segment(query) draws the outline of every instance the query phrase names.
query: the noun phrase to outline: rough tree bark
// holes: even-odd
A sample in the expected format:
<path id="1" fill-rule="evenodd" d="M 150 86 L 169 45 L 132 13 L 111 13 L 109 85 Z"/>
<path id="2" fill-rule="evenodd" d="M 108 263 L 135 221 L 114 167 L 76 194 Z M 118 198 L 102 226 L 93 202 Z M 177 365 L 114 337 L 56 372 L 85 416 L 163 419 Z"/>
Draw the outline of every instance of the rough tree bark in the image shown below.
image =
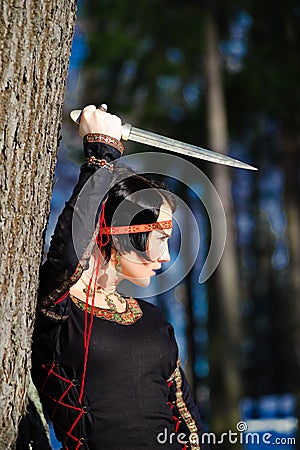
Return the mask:
<path id="1" fill-rule="evenodd" d="M 43 234 L 49 209 L 58 140 L 59 126 L 62 114 L 62 106 L 75 18 L 76 0 L 0 0 L 0 23 L 1 35 L 0 42 L 1 62 L 0 101 L 1 171 L 0 175 L 1 195 L 1 231 L 0 238 L 1 248 L 0 271 L 1 294 L 0 317 L 0 362 L 1 371 L 0 390 L 0 448 L 10 449 L 15 447 L 16 438 L 19 421 L 26 408 L 30 367 L 31 339 L 34 316 L 39 264 L 41 260 L 43 241 Z"/>
<path id="2" fill-rule="evenodd" d="M 211 333 L 210 340 L 212 396 L 212 405 L 213 409 L 212 428 L 214 432 L 220 433 L 230 429 L 236 432 L 236 425 L 239 420 L 239 401 L 241 397 L 241 383 L 239 365 L 240 321 L 239 310 L 239 277 L 235 235 L 233 219 L 234 218 L 231 191 L 231 181 L 228 168 L 216 164 L 211 167 L 213 181 L 223 203 L 227 221 L 227 233 L 225 249 L 219 266 L 214 277 L 217 288 L 210 305 L 209 317 Z M 208 139 L 210 148 L 221 153 L 226 151 L 228 147 L 228 135 L 226 109 L 222 83 L 221 66 L 215 20 L 212 13 L 208 11 L 206 18 L 206 48 L 207 96 L 207 111 Z M 235 444 L 234 449 L 239 448 L 239 444 Z M 229 442 L 226 448 L 231 448 Z"/>

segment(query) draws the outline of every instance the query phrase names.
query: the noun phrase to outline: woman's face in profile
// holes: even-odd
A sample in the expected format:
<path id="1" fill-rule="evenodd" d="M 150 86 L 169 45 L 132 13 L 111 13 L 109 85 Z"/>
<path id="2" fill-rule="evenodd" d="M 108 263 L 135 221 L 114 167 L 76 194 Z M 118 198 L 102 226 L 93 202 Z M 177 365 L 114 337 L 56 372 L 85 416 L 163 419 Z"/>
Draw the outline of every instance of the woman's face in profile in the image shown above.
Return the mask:
<path id="1" fill-rule="evenodd" d="M 122 269 L 122 277 L 139 286 L 145 287 L 149 285 L 151 277 L 155 276 L 157 271 L 161 268 L 161 263 L 170 261 L 170 257 L 168 245 L 168 241 L 172 233 L 172 229 L 161 229 L 152 231 L 149 235 L 146 252 L 149 260 L 144 258 L 143 255 L 132 250 L 131 252 L 123 254 L 120 261 Z M 157 222 L 168 221 L 172 219 L 172 212 L 170 206 L 164 202 L 161 207 Z"/>

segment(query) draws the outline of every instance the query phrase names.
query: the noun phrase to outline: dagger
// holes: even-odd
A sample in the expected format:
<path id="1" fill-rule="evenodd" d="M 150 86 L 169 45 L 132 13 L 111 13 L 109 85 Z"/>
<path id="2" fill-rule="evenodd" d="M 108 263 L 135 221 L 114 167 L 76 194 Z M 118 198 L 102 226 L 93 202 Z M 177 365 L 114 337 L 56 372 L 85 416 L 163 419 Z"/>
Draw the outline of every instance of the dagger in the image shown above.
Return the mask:
<path id="1" fill-rule="evenodd" d="M 170 138 L 151 132 L 134 127 L 130 124 L 126 123 L 122 125 L 122 139 L 126 141 L 131 141 L 171 151 L 172 152 L 220 164 L 251 170 L 258 170 L 257 168 L 236 159 L 230 157 L 204 148 L 189 144 Z M 75 123 L 79 124 L 82 111 L 80 110 L 74 110 L 70 112 L 70 117 Z"/>

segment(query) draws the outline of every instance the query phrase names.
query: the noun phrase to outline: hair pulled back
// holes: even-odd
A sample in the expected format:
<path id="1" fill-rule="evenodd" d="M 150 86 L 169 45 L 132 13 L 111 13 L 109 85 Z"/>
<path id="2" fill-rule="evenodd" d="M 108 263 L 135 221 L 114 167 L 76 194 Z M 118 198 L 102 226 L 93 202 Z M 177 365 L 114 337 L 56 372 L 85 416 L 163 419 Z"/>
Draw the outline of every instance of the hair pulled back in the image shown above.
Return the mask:
<path id="1" fill-rule="evenodd" d="M 173 214 L 176 208 L 175 200 L 171 192 L 167 190 L 165 184 L 155 179 L 149 175 L 140 175 L 127 168 L 119 168 L 115 170 L 108 195 L 105 204 L 105 210 L 104 214 L 106 226 L 122 226 L 146 224 L 156 222 L 159 215 L 162 204 L 166 203 L 170 208 Z M 102 249 L 103 255 L 108 263 L 110 259 L 112 246 L 122 254 L 129 252 L 133 250 L 142 253 L 143 257 L 149 260 L 146 253 L 148 239 L 150 232 L 141 232 L 109 236 L 109 241 Z"/>

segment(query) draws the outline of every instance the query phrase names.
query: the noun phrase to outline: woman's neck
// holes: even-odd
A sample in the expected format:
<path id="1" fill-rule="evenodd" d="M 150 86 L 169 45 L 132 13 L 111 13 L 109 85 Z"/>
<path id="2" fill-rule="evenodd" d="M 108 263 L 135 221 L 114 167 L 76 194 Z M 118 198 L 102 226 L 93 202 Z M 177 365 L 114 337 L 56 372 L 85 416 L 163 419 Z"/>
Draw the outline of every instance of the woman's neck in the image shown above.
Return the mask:
<path id="1" fill-rule="evenodd" d="M 104 289 L 108 292 L 115 292 L 120 281 L 120 277 L 116 273 L 114 265 L 111 260 L 103 266 L 103 264 L 97 268 L 97 259 L 96 261 L 97 255 L 92 254 L 90 258 L 89 264 L 89 268 L 82 273 L 85 278 L 85 282 L 89 284 L 91 277 L 92 279 L 91 285 L 93 286 L 96 280 L 96 284 Z"/>

